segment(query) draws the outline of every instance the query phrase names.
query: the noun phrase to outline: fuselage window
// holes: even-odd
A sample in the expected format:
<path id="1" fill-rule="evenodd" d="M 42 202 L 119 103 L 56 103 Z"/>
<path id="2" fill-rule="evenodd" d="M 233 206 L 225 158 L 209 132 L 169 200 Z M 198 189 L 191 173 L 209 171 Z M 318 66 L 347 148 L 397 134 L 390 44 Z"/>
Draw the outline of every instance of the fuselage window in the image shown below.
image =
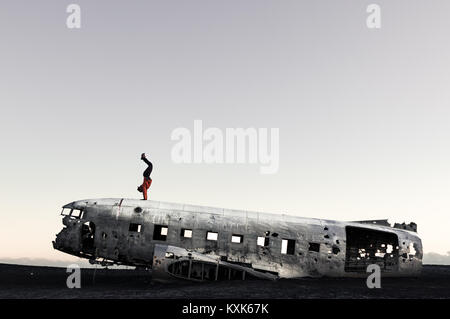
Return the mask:
<path id="1" fill-rule="evenodd" d="M 311 243 L 310 241 L 309 246 L 309 251 L 313 251 L 318 252 L 320 251 L 320 244 L 318 243 Z"/>
<path id="2" fill-rule="evenodd" d="M 281 252 L 282 254 L 286 254 L 293 255 L 295 252 L 295 240 L 289 239 L 282 239 Z"/>
<path id="3" fill-rule="evenodd" d="M 216 232 L 207 232 L 207 236 L 206 239 L 212 241 L 217 241 L 218 239 L 218 233 Z"/>
<path id="4" fill-rule="evenodd" d="M 130 222 L 129 231 L 132 232 L 141 232 L 141 224 L 131 223 Z"/>
<path id="5" fill-rule="evenodd" d="M 265 247 L 269 245 L 269 238 L 263 237 L 258 237 L 257 240 L 257 245 L 259 246 L 263 246 Z"/>
<path id="6" fill-rule="evenodd" d="M 168 227 L 163 225 L 155 225 L 154 227 L 153 240 L 160 240 L 165 241 L 167 238 L 168 231 Z"/>
<path id="7" fill-rule="evenodd" d="M 243 235 L 239 235 L 233 234 L 231 240 L 232 243 L 242 243 L 243 241 Z"/>
<path id="8" fill-rule="evenodd" d="M 187 238 L 192 238 L 192 230 L 190 229 L 182 229 L 181 234 L 182 237 Z"/>

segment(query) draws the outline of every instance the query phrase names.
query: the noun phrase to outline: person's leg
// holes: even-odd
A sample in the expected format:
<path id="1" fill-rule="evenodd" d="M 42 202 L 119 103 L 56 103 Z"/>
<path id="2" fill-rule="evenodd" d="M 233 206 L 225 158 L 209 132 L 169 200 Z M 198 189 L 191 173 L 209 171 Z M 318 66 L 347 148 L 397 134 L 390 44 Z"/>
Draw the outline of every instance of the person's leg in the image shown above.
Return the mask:
<path id="1" fill-rule="evenodd" d="M 146 159 L 142 159 L 147 163 L 148 166 L 145 171 L 144 170 L 143 176 L 147 178 L 150 178 L 150 173 L 151 175 L 152 169 L 153 167 L 151 162 Z"/>
<path id="2" fill-rule="evenodd" d="M 145 157 L 142 158 L 142 159 L 148 166 L 152 166 L 152 163 Z"/>

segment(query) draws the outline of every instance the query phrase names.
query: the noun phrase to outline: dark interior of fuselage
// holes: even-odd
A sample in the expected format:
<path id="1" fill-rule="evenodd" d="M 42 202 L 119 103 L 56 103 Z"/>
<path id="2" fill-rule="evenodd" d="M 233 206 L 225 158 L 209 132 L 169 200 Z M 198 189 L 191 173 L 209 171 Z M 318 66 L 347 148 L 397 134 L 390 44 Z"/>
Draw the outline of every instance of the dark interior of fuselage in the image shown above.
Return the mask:
<path id="1" fill-rule="evenodd" d="M 86 222 L 82 225 L 81 232 L 81 239 L 82 249 L 83 253 L 88 254 L 94 254 L 95 250 L 95 230 L 96 228 L 94 223 L 92 222 Z"/>
<path id="2" fill-rule="evenodd" d="M 380 266 L 381 271 L 389 272 L 390 271 L 396 271 L 398 267 L 399 254 L 398 237 L 395 233 L 387 232 L 365 228 L 350 226 L 346 226 L 346 250 L 345 271 L 350 272 L 365 273 L 369 264 L 376 264 Z"/>

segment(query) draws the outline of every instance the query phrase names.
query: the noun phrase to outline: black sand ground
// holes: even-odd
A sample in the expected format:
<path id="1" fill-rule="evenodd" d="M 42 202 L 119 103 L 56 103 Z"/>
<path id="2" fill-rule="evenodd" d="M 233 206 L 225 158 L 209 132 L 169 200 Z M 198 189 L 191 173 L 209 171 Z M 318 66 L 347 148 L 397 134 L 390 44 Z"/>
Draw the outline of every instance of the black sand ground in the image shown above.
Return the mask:
<path id="1" fill-rule="evenodd" d="M 450 266 L 425 265 L 422 274 L 419 278 L 382 278 L 382 289 L 368 289 L 364 279 L 332 279 L 328 278 L 314 279 L 308 278 L 304 279 L 269 281 L 238 281 L 203 283 L 182 282 L 168 284 L 152 282 L 149 272 L 138 270 L 82 269 L 81 289 L 67 289 L 66 284 L 67 274 L 65 268 L 27 266 L 0 264 L 0 298 L 133 298 L 233 298 L 276 299 L 293 298 L 297 299 L 312 298 L 356 298 L 360 299 L 375 298 L 450 298 Z"/>

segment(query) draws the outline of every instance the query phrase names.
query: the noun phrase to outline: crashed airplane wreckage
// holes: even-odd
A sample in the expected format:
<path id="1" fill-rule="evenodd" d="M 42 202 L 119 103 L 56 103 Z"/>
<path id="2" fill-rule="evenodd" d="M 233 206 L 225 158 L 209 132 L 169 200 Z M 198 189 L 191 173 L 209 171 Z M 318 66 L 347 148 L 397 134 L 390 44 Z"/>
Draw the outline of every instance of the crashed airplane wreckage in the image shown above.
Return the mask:
<path id="1" fill-rule="evenodd" d="M 64 227 L 53 242 L 54 248 L 66 253 L 89 259 L 93 263 L 126 265 L 152 269 L 152 278 L 158 280 L 183 279 L 198 281 L 239 279 L 267 279 L 328 276 L 333 277 L 365 277 L 368 264 L 379 264 L 383 276 L 419 276 L 422 266 L 422 243 L 416 232 L 416 224 L 395 224 L 393 228 L 386 220 L 346 222 L 297 217 L 293 216 L 152 201 L 128 199 L 90 199 L 73 202 L 64 206 L 62 211 Z"/>

